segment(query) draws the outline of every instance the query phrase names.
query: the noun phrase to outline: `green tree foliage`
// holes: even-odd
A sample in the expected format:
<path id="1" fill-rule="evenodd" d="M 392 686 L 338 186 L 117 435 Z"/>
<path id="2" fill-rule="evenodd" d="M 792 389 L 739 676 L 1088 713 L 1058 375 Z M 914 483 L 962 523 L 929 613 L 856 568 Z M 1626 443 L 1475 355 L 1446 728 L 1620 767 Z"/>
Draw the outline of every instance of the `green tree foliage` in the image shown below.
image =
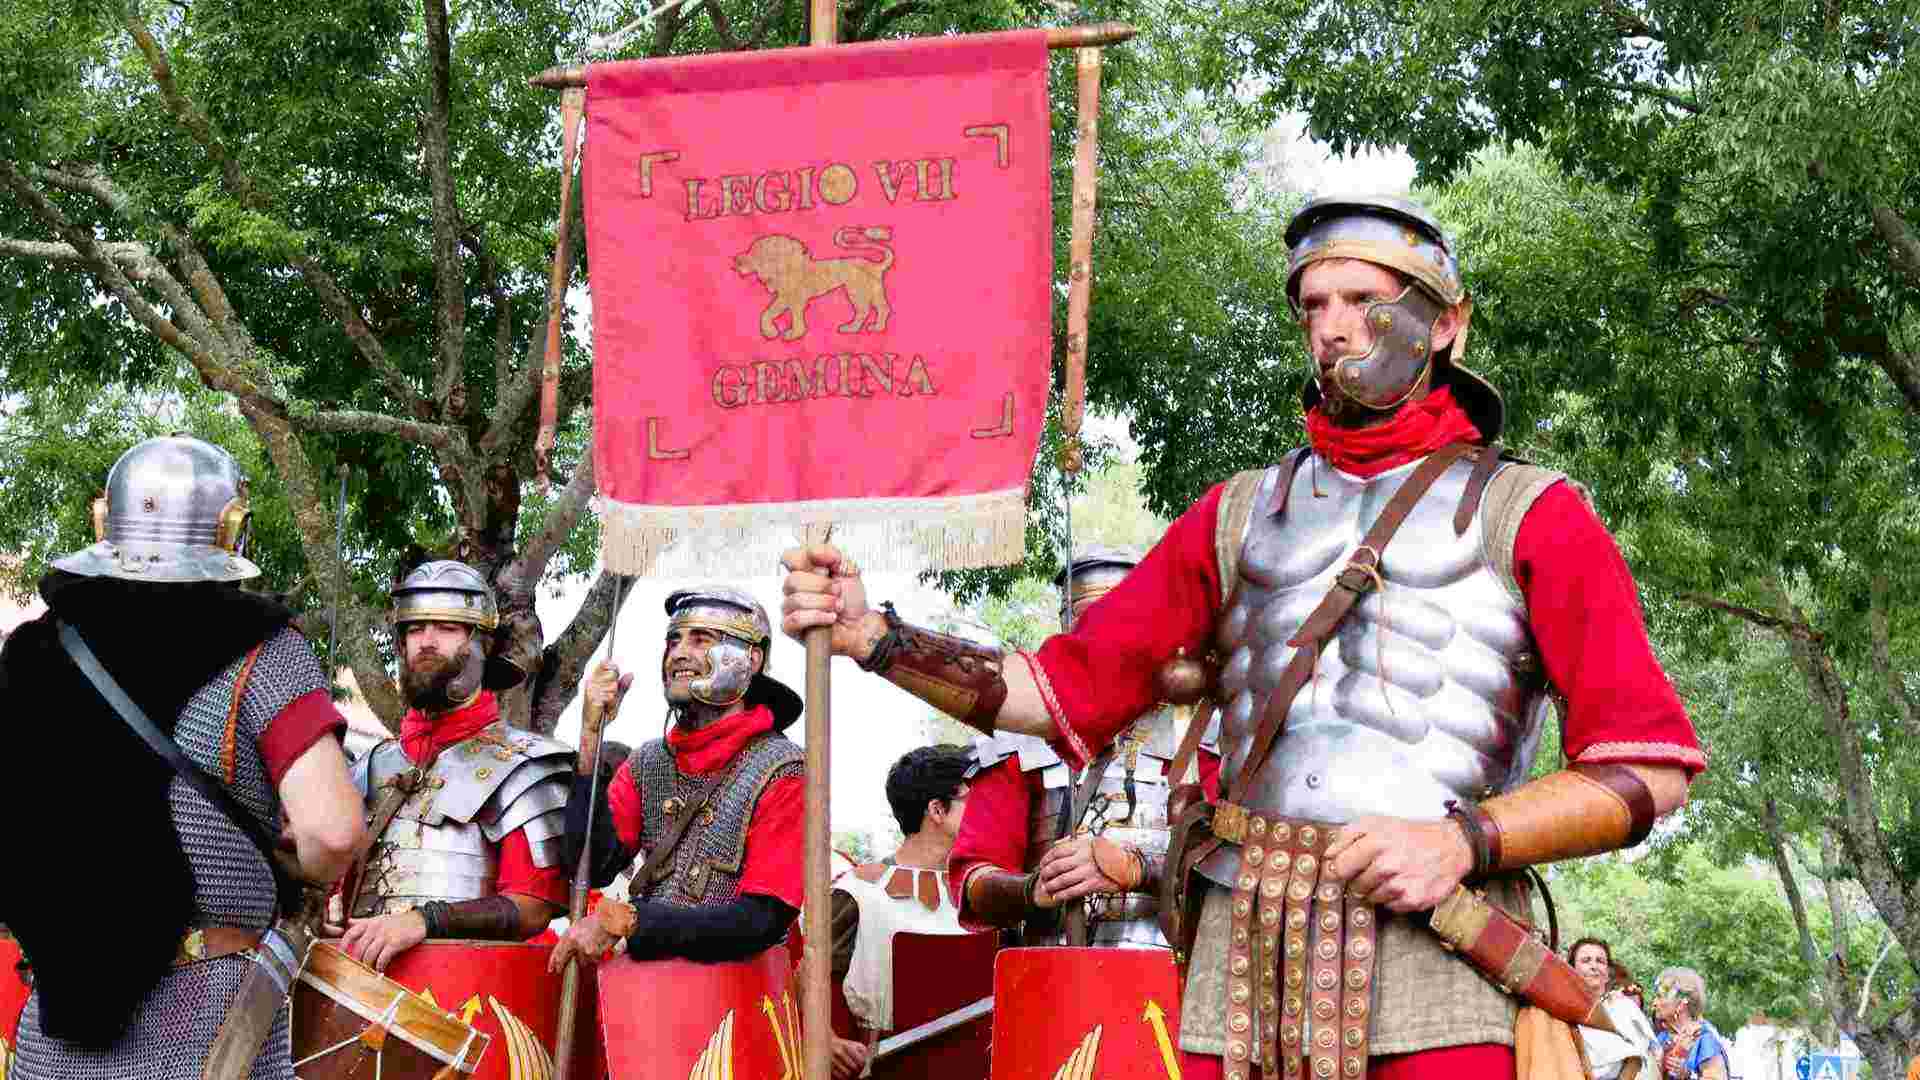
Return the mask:
<path id="1" fill-rule="evenodd" d="M 523 0 L 470 6 L 361 0 L 293 13 L 249 0 L 88 0 L 80 5 L 22 0 L 0 16 L 0 337 L 0 445 L 10 482 L 0 498 L 0 548 L 26 555 L 10 587 L 25 592 L 50 556 L 89 542 L 86 506 L 118 451 L 142 435 L 179 428 L 220 439 L 256 467 L 257 545 L 270 587 L 315 612 L 345 591 L 340 640 L 371 706 L 392 723 L 400 712 L 381 650 L 379 614 L 395 564 L 426 553 L 464 557 L 489 573 L 503 600 L 508 648 L 536 678 L 507 704 L 516 721 L 550 728 L 605 628 L 612 583 L 602 576 L 568 627 L 542 628 L 533 608 L 539 582 L 594 566 L 595 530 L 579 528 L 592 492 L 590 356 L 565 334 L 554 489 L 543 494 L 529 481 L 559 179 L 557 97 L 526 85 L 533 72 L 585 58 L 588 41 L 650 6 Z M 1107 0 L 1075 12 L 1075 19 L 1127 18 L 1151 28 L 1134 46 L 1107 51 L 1096 355 L 1139 368 L 1198 333 L 1217 351 L 1232 330 L 1223 299 L 1259 253 L 1257 218 L 1234 201 L 1244 117 L 1191 95 L 1177 7 L 1157 0 Z M 807 7 L 778 0 L 709 0 L 664 11 L 614 54 L 620 58 L 805 44 Z M 1060 23 L 1063 13 L 1040 0 L 847 0 L 839 6 L 841 40 L 934 35 Z M 1072 55 L 1055 55 L 1057 274 L 1064 295 L 1073 105 Z M 334 557 L 336 477 L 350 469 L 344 561 Z M 569 255 L 591 287 L 579 220 Z"/>

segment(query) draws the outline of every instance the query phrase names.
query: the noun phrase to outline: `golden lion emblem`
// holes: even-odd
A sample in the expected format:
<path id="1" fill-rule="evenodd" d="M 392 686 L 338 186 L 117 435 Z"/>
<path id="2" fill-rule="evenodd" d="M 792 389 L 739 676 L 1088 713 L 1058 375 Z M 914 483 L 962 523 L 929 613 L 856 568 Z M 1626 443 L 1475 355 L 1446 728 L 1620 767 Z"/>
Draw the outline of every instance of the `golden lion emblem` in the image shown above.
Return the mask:
<path id="1" fill-rule="evenodd" d="M 807 334 L 805 311 L 809 302 L 843 288 L 853 308 L 852 320 L 837 327 L 840 333 L 884 332 L 892 313 L 885 290 L 885 275 L 894 262 L 890 229 L 882 226 L 838 228 L 831 238 L 837 247 L 859 253 L 844 257 L 814 259 L 803 242 L 783 234 L 762 236 L 733 261 L 738 274 L 756 276 L 773 296 L 759 318 L 762 337 L 795 341 Z M 784 334 L 777 324 L 784 315 L 790 319 Z M 869 257 L 874 250 L 881 254 L 878 260 Z"/>

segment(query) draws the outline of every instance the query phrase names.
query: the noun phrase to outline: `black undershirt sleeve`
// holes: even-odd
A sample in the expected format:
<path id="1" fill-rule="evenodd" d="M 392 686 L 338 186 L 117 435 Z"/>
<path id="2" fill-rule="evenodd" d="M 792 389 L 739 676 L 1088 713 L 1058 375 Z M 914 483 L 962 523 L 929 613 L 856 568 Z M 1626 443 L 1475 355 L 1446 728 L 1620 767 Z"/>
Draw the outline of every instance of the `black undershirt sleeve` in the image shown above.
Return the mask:
<path id="1" fill-rule="evenodd" d="M 726 961 L 746 959 L 781 942 L 798 911 L 774 897 L 747 893 L 725 904 L 685 907 L 643 900 L 635 903 L 639 923 L 627 946 L 628 954 L 638 961 L 676 957 L 702 961 Z"/>

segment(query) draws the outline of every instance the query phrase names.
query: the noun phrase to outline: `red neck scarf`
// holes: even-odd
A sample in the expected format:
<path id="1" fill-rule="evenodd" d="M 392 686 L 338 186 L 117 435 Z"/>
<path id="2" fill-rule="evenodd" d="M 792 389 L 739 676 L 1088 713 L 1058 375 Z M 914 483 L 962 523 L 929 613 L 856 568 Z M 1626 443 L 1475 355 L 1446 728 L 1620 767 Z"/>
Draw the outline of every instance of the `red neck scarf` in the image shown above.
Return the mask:
<path id="1" fill-rule="evenodd" d="M 664 737 L 681 772 L 692 775 L 709 775 L 719 771 L 732 761 L 750 740 L 773 729 L 774 719 L 772 712 L 764 704 L 724 718 L 698 730 L 688 731 L 674 724 Z"/>
<path id="2" fill-rule="evenodd" d="M 493 691 L 482 691 L 472 702 L 461 708 L 446 713 L 430 715 L 416 709 L 410 710 L 401 721 L 400 739 L 404 752 L 415 765 L 428 765 L 443 749 L 472 737 L 499 718 L 498 701 Z"/>
<path id="3" fill-rule="evenodd" d="M 1426 456 L 1454 442 L 1481 442 L 1481 434 L 1454 398 L 1449 387 L 1434 388 L 1426 397 L 1402 405 L 1385 423 L 1365 428 L 1349 428 L 1335 425 L 1317 405 L 1305 417 L 1311 447 L 1339 470 L 1364 477 L 1371 477 Z"/>

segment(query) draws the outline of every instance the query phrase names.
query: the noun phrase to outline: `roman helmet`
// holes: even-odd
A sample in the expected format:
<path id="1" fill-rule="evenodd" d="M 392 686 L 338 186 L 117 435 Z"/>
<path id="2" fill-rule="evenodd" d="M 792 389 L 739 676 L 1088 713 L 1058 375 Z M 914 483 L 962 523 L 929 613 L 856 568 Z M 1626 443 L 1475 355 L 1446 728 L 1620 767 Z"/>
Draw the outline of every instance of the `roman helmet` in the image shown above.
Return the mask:
<path id="1" fill-rule="evenodd" d="M 76 575 L 156 582 L 234 582 L 258 576 L 260 568 L 243 556 L 250 520 L 246 476 L 234 458 L 219 447 L 194 437 L 177 435 L 144 440 L 123 453 L 110 470 L 104 492 L 92 502 L 92 522 L 97 543 L 52 562 L 54 567 Z"/>
<path id="2" fill-rule="evenodd" d="M 720 638 L 705 654 L 705 671 L 689 688 L 694 699 L 710 706 L 725 707 L 744 701 L 749 705 L 768 704 L 774 714 L 777 728 L 784 729 L 799 717 L 803 703 L 793 691 L 765 673 L 773 638 L 769 619 L 763 607 L 744 591 L 721 585 L 711 585 L 676 591 L 669 595 L 664 606 L 669 617 L 667 633 L 704 628 Z M 751 649 L 760 648 L 762 657 L 759 670 L 753 667 Z M 667 649 L 663 648 L 661 673 L 664 685 Z"/>
<path id="3" fill-rule="evenodd" d="M 1077 620 L 1078 613 L 1116 586 L 1140 562 L 1140 554 L 1131 550 L 1099 546 L 1086 546 L 1078 550 L 1070 561 L 1054 578 L 1055 587 L 1061 591 L 1062 625 L 1070 625 Z"/>
<path id="4" fill-rule="evenodd" d="M 494 634 L 499 624 L 497 603 L 491 586 L 475 568 L 455 560 L 437 560 L 424 563 L 410 571 L 391 592 L 394 606 L 391 618 L 397 639 L 408 622 L 446 622 L 472 626 L 465 665 L 448 692 L 457 701 L 480 689 L 505 690 L 517 685 L 526 677 L 520 668 L 498 654 Z"/>
<path id="5" fill-rule="evenodd" d="M 1431 369 L 1435 385 L 1447 385 L 1487 442 L 1496 439 L 1504 425 L 1504 403 L 1498 392 L 1482 377 L 1461 365 L 1472 314 L 1472 299 L 1461 279 L 1454 245 L 1425 207 L 1405 197 L 1338 195 L 1313 198 L 1295 214 L 1284 233 L 1289 249 L 1287 292 L 1295 315 L 1305 321 L 1298 304 L 1298 281 L 1305 267 L 1326 259 L 1359 259 L 1392 269 L 1411 282 L 1397 297 L 1368 305 L 1366 316 L 1373 334 L 1373 347 L 1364 355 L 1341 358 L 1332 367 L 1333 392 L 1322 386 L 1317 363 L 1301 394 L 1306 409 L 1321 405 L 1330 411 L 1354 406 L 1384 413 L 1397 408 L 1411 397 Z M 1463 304 L 1462 326 L 1448 347 L 1436 353 L 1431 347 L 1433 328 L 1445 309 Z"/>

